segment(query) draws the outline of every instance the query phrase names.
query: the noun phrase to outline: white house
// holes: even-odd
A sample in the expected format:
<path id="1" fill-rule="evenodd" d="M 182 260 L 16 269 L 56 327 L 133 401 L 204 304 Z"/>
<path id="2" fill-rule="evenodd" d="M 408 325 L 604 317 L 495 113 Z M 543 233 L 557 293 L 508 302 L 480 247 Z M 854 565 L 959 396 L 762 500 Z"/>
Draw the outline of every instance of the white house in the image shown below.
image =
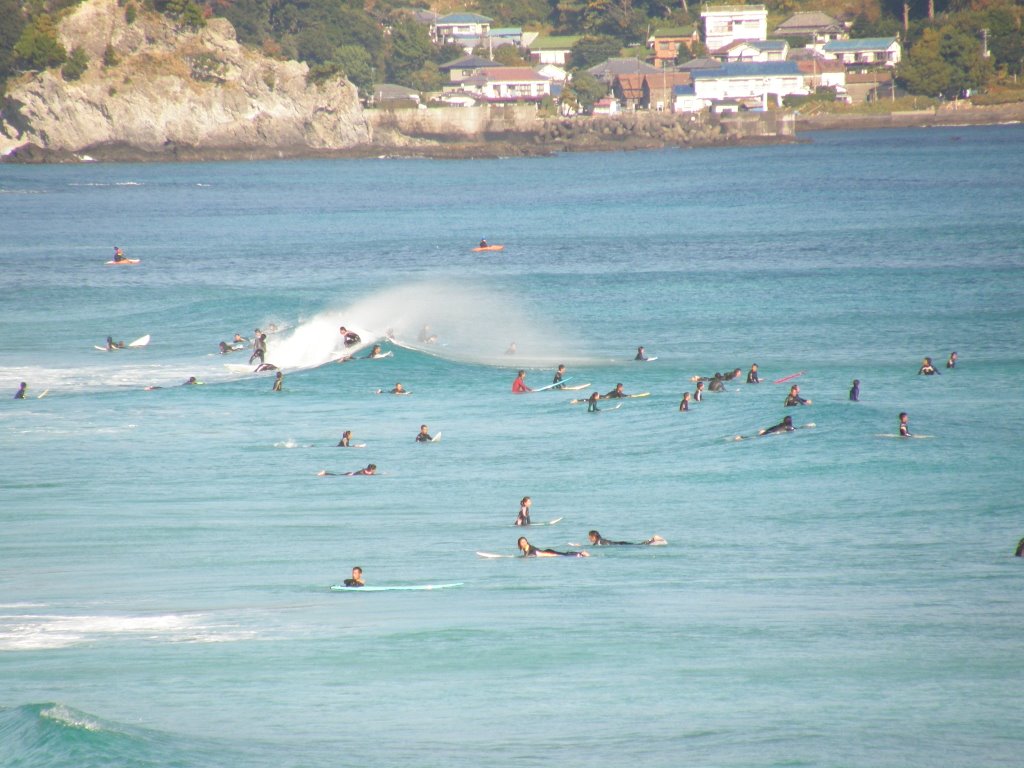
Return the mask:
<path id="1" fill-rule="evenodd" d="M 530 56 L 536 62 L 542 64 L 554 64 L 563 68 L 569 61 L 572 47 L 579 41 L 581 36 L 538 36 L 529 45 Z"/>
<path id="2" fill-rule="evenodd" d="M 805 95 L 809 93 L 804 76 L 795 61 L 759 63 L 728 63 L 717 69 L 694 70 L 691 74 L 693 78 L 695 96 L 710 101 L 733 100 L 733 99 L 766 102 L 768 95 L 774 95 L 780 106 L 782 97 L 793 94 Z"/>
<path id="3" fill-rule="evenodd" d="M 477 96 L 490 103 L 515 102 L 536 102 L 551 94 L 551 80 L 541 76 L 528 67 L 496 67 L 481 70 L 478 74 L 463 81 L 460 85 L 464 92 Z"/>
<path id="4" fill-rule="evenodd" d="M 698 112 L 710 106 L 710 102 L 704 99 L 697 97 L 693 85 L 678 85 L 673 88 L 672 112 L 677 113 L 689 113 Z"/>
<path id="5" fill-rule="evenodd" d="M 789 53 L 789 44 L 783 40 L 760 40 L 758 41 L 739 41 L 729 46 L 723 51 L 725 60 L 731 62 L 737 61 L 756 62 L 785 61 Z"/>
<path id="6" fill-rule="evenodd" d="M 566 70 L 553 64 L 544 64 L 533 67 L 533 70 L 539 75 L 555 82 L 566 82 L 568 75 Z"/>
<path id="7" fill-rule="evenodd" d="M 849 35 L 844 24 L 828 14 L 818 11 L 806 11 L 796 13 L 778 26 L 773 33 L 775 37 L 808 38 L 814 42 L 825 42 L 832 40 L 847 39 Z"/>
<path id="8" fill-rule="evenodd" d="M 436 19 L 431 27 L 431 38 L 439 44 L 459 44 L 469 52 L 478 45 L 485 44 L 490 33 L 490 24 L 492 19 L 477 14 L 464 12 L 450 14 Z"/>
<path id="9" fill-rule="evenodd" d="M 821 49 L 825 56 L 839 60 L 848 67 L 875 67 L 879 66 L 894 67 L 899 64 L 901 57 L 901 46 L 896 36 L 886 38 L 869 38 L 842 40 L 833 40 L 824 44 Z"/>
<path id="10" fill-rule="evenodd" d="M 710 52 L 717 52 L 739 40 L 765 40 L 767 36 L 767 11 L 765 5 L 725 5 L 721 6 L 708 6 L 701 12 L 705 33 L 705 44 Z"/>

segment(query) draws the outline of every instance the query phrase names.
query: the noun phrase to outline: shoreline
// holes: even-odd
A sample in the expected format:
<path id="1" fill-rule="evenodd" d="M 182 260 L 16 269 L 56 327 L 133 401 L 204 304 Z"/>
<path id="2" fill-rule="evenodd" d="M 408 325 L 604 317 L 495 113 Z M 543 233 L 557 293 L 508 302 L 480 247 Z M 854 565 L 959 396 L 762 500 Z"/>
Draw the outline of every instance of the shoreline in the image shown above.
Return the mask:
<path id="1" fill-rule="evenodd" d="M 871 114 L 850 114 L 834 113 L 806 116 L 795 113 L 795 134 L 744 135 L 725 133 L 695 141 L 673 141 L 649 135 L 616 135 L 612 137 L 589 134 L 582 141 L 563 137 L 544 138 L 539 131 L 518 133 L 499 138 L 470 139 L 463 134 L 448 140 L 436 136 L 428 139 L 402 135 L 397 140 L 377 142 L 336 149 L 316 149 L 305 146 L 271 147 L 205 147 L 170 145 L 157 149 L 147 149 L 125 144 L 107 144 L 85 148 L 81 151 L 51 150 L 30 144 L 19 148 L 0 159 L 0 163 L 25 164 L 187 162 L 222 162 L 315 159 L 380 159 L 413 158 L 447 160 L 494 159 L 512 157 L 548 157 L 571 152 L 611 152 L 652 150 L 672 148 L 732 148 L 808 142 L 802 132 L 997 125 L 1024 123 L 1024 102 L 996 105 L 976 106 L 967 101 L 937 109 Z"/>

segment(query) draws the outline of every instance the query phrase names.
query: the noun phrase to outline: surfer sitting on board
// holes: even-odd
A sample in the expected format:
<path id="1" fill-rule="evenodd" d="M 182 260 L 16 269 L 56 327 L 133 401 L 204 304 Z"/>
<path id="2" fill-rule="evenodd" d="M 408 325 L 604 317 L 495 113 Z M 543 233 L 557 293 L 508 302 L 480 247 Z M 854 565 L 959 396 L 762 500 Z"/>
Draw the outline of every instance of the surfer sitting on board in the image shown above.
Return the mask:
<path id="1" fill-rule="evenodd" d="M 352 434 L 351 430 L 344 431 L 341 439 L 336 447 L 351 447 L 350 442 Z"/>
<path id="2" fill-rule="evenodd" d="M 721 373 L 716 373 L 714 377 L 709 384 L 708 389 L 711 392 L 725 392 L 724 379 Z"/>
<path id="3" fill-rule="evenodd" d="M 602 399 L 611 399 L 626 398 L 630 396 L 623 391 L 623 383 L 617 383 L 615 389 L 610 392 L 605 394 Z"/>
<path id="4" fill-rule="evenodd" d="M 658 535 L 655 535 L 649 539 L 641 542 L 636 542 L 614 541 L 603 538 L 597 530 L 591 530 L 587 535 L 592 546 L 631 545 L 637 546 L 646 545 L 659 545 L 667 543 L 665 539 Z"/>
<path id="5" fill-rule="evenodd" d="M 957 352 L 953 351 L 950 355 L 947 361 L 946 366 L 947 369 L 951 369 L 955 368 L 958 358 Z"/>
<path id="6" fill-rule="evenodd" d="M 512 385 L 511 391 L 516 394 L 532 392 L 532 389 L 525 384 L 525 377 L 526 373 L 525 370 L 519 370 L 517 376 Z"/>
<path id="7" fill-rule="evenodd" d="M 520 537 L 517 542 L 517 546 L 524 557 L 588 557 L 589 553 L 584 550 L 576 552 L 561 552 L 551 549 L 539 549 L 530 544 L 525 537 Z"/>
<path id="8" fill-rule="evenodd" d="M 407 390 L 406 391 L 401 383 L 396 383 L 394 387 L 388 391 L 389 393 L 397 395 L 406 395 L 410 393 Z M 377 393 L 380 394 L 382 390 L 378 390 Z"/>
<path id="9" fill-rule="evenodd" d="M 111 350 L 122 349 L 126 347 L 124 341 L 114 342 L 111 336 L 108 336 L 106 340 L 106 348 L 109 352 Z"/>
<path id="10" fill-rule="evenodd" d="M 113 262 L 120 262 L 125 260 L 125 257 L 121 248 L 116 246 L 115 245 L 114 250 Z"/>
<path id="11" fill-rule="evenodd" d="M 940 375 L 938 370 L 934 366 L 930 357 L 925 357 L 919 370 L 917 375 Z"/>
<path id="12" fill-rule="evenodd" d="M 352 573 L 351 578 L 348 578 L 343 581 L 344 586 L 349 587 L 361 587 L 366 585 L 362 575 L 363 572 L 361 567 L 356 566 L 352 568 Z"/>
<path id="13" fill-rule="evenodd" d="M 791 416 L 786 416 L 780 423 L 766 429 L 759 430 L 758 434 L 762 436 L 767 435 L 774 434 L 782 432 L 795 431 Z"/>
<path id="14" fill-rule="evenodd" d="M 488 243 L 485 239 L 481 239 L 479 243 L 479 248 L 486 248 L 488 247 Z"/>
<path id="15" fill-rule="evenodd" d="M 647 361 L 647 357 L 643 346 L 638 346 L 636 355 L 633 361 Z"/>
<path id="16" fill-rule="evenodd" d="M 912 435 L 909 431 L 908 414 L 902 411 L 899 415 L 899 436 L 904 437 L 912 437 Z"/>
<path id="17" fill-rule="evenodd" d="M 27 390 L 27 382 L 21 382 L 19 388 L 15 394 L 13 399 L 25 399 Z"/>
<path id="18" fill-rule="evenodd" d="M 751 384 L 757 384 L 762 382 L 762 380 L 759 376 L 758 371 L 758 364 L 752 364 L 750 369 L 747 374 L 746 383 Z"/>
<path id="19" fill-rule="evenodd" d="M 811 405 L 812 401 L 799 396 L 799 385 L 792 385 L 790 391 L 785 400 L 784 407 Z"/>
<path id="20" fill-rule="evenodd" d="M 526 495 L 521 501 L 519 512 L 514 524 L 516 526 L 528 526 L 531 524 L 530 517 L 530 510 L 532 506 L 532 498 Z"/>
<path id="21" fill-rule="evenodd" d="M 849 400 L 853 402 L 858 402 L 859 400 L 860 383 L 858 379 L 854 379 L 849 393 Z"/>
<path id="22" fill-rule="evenodd" d="M 419 433 L 416 435 L 415 440 L 417 442 L 433 442 L 433 437 L 429 433 L 427 424 L 421 425 Z"/>

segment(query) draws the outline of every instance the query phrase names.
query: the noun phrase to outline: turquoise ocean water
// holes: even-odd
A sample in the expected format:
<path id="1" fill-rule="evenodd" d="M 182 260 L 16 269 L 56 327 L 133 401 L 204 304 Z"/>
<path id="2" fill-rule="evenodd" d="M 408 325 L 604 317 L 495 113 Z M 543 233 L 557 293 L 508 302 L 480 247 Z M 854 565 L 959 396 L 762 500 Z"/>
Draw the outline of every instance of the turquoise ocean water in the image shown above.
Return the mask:
<path id="1" fill-rule="evenodd" d="M 0 692 L 0 764 L 7 768 L 118 766 L 617 766 L 1019 766 L 1024 650 L 1019 625 L 1024 562 L 1011 555 L 1024 530 L 1020 504 L 1024 422 L 1024 127 L 998 127 L 817 134 L 809 144 L 745 149 L 601 154 L 468 162 L 373 160 L 160 165 L 0 166 Z M 514 554 L 518 500 L 532 495 L 534 520 L 565 519 L 525 532 L 536 546 L 568 549 L 594 527 L 613 540 L 665 536 L 668 547 L 595 549 L 589 559 L 479 559 L 477 551 Z M 534 387 L 548 383 L 558 362 L 587 390 L 652 393 L 594 415 L 562 393 L 509 394 L 517 367 Z M 337 364 L 339 324 L 409 342 L 429 323 L 440 343 L 419 351 L 386 343 L 392 358 Z M 271 376 L 233 371 L 249 354 L 216 355 L 217 342 L 274 323 L 267 359 L 285 368 L 284 392 L 271 393 Z M 690 377 L 758 364 L 766 384 L 734 384 L 683 414 L 676 409 Z M 356 564 L 374 586 L 464 582 L 435 592 L 331 593 Z M 781 436 L 735 442 L 787 416 L 814 427 Z M 770 382 L 796 372 L 808 408 L 782 409 L 788 385 Z M 106 354 L 92 345 L 147 335 L 149 346 Z M 351 471 L 375 462 L 379 478 L 317 477 L 318 470 Z M 923 440 L 892 440 L 900 410 Z M 444 437 L 435 445 L 412 442 L 421 422 Z M 106 267 L 115 244 L 141 264 Z M 507 247 L 498 255 L 471 252 L 481 236 Z M 365 449 L 333 448 L 346 428 Z M 926 354 L 944 375 L 915 375 Z M 861 379 L 861 403 L 846 399 L 852 378 Z M 400 381 L 412 396 L 375 395 Z M 631 362 L 640 343 L 657 362 Z M 11 399 L 20 381 L 29 382 L 28 400 Z M 179 388 L 193 374 L 206 384 Z"/>

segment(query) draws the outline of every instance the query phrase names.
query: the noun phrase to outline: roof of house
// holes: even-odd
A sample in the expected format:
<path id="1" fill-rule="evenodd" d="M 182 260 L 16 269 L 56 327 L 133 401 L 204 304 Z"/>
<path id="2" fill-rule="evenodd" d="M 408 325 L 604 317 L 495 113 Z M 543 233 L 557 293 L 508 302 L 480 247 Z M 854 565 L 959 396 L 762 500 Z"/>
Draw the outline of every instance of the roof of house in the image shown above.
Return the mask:
<path id="1" fill-rule="evenodd" d="M 796 75 L 802 74 L 796 62 L 792 61 L 781 61 L 777 62 L 734 62 L 723 64 L 719 70 L 693 70 L 692 75 L 694 80 L 712 78 L 733 78 L 767 76 Z"/>
<path id="2" fill-rule="evenodd" d="M 818 74 L 844 72 L 845 68 L 842 62 L 835 60 L 813 59 L 796 60 L 797 65 L 801 72 L 812 74 Z"/>
<path id="3" fill-rule="evenodd" d="M 512 37 L 521 36 L 523 31 L 521 27 L 505 27 L 499 28 L 492 27 L 490 31 L 491 37 Z"/>
<path id="4" fill-rule="evenodd" d="M 840 22 L 833 17 L 820 11 L 796 12 L 776 28 L 775 35 L 797 34 L 840 26 Z"/>
<path id="5" fill-rule="evenodd" d="M 823 46 L 823 50 L 828 53 L 866 51 L 871 50 L 885 50 L 898 41 L 894 35 L 893 37 L 877 38 L 869 38 L 829 41 Z"/>
<path id="6" fill-rule="evenodd" d="M 744 4 L 722 5 L 710 5 L 705 5 L 701 13 L 702 16 L 708 13 L 738 13 L 761 12 L 766 12 L 766 5 L 748 5 Z"/>
<path id="7" fill-rule="evenodd" d="M 467 55 L 443 64 L 438 67 L 440 71 L 449 71 L 453 69 L 477 69 L 500 66 L 498 63 L 476 55 Z"/>
<path id="8" fill-rule="evenodd" d="M 668 27 L 655 29 L 650 35 L 649 39 L 662 38 L 688 38 L 693 36 L 695 32 L 695 26 L 683 26 L 679 27 Z"/>
<path id="9" fill-rule="evenodd" d="M 613 58 L 587 69 L 588 73 L 599 79 L 611 79 L 620 74 L 641 74 L 659 72 L 658 68 L 634 58 Z"/>
<path id="10" fill-rule="evenodd" d="M 692 83 L 692 76 L 690 72 L 663 72 L 658 74 L 649 74 L 644 76 L 644 83 L 648 89 L 673 87 L 677 85 L 687 85 Z"/>
<path id="11" fill-rule="evenodd" d="M 622 94 L 623 98 L 628 99 L 641 99 L 643 92 L 643 81 L 645 74 L 620 74 L 615 77 L 614 82 L 618 85 L 618 89 Z"/>
<path id="12" fill-rule="evenodd" d="M 677 68 L 682 71 L 692 71 L 700 69 L 718 69 L 723 65 L 720 60 L 708 57 L 700 57 L 681 64 Z"/>
<path id="13" fill-rule="evenodd" d="M 749 47 L 762 52 L 775 51 L 785 51 L 788 47 L 788 43 L 784 40 L 741 40 L 735 42 L 724 49 L 726 51 L 730 51 L 737 48 L 744 47 Z"/>
<path id="14" fill-rule="evenodd" d="M 418 100 L 420 95 L 417 90 L 395 84 L 383 83 L 373 85 L 374 100 L 410 99 L 414 99 Z"/>
<path id="15" fill-rule="evenodd" d="M 549 78 L 543 77 L 528 67 L 499 67 L 481 69 L 478 73 L 464 82 L 471 85 L 484 84 L 488 82 L 548 82 Z"/>
<path id="16" fill-rule="evenodd" d="M 546 50 L 570 50 L 581 38 L 581 36 L 538 36 L 530 46 L 531 51 Z"/>
<path id="17" fill-rule="evenodd" d="M 674 85 L 672 92 L 674 96 L 695 96 L 695 91 L 694 87 L 691 83 L 690 85 Z"/>
<path id="18" fill-rule="evenodd" d="M 455 24 L 478 24 L 489 23 L 493 20 L 489 17 L 467 12 L 456 12 L 437 19 L 436 23 L 440 25 Z"/>

